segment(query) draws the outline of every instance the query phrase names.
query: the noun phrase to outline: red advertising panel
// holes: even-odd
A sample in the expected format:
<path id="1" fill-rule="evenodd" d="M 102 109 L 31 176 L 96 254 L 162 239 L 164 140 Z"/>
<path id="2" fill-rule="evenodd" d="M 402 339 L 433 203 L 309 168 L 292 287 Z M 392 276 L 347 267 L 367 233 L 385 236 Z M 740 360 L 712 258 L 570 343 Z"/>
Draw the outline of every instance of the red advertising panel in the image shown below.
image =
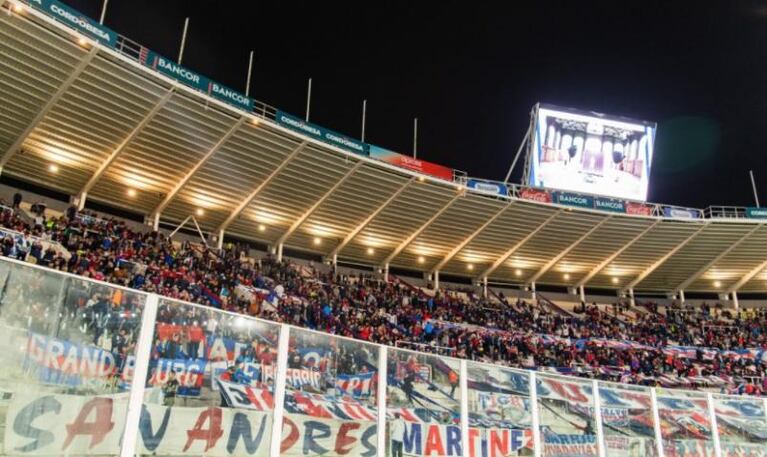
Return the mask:
<path id="1" fill-rule="evenodd" d="M 391 151 L 374 145 L 370 145 L 370 157 L 372 157 L 390 164 L 446 180 L 453 181 L 453 169 L 448 167 L 418 159 Z"/>
<path id="2" fill-rule="evenodd" d="M 551 193 L 545 190 L 529 188 L 523 188 L 519 193 L 519 197 L 525 199 L 539 202 L 544 203 L 552 203 L 552 198 Z"/>
<path id="3" fill-rule="evenodd" d="M 644 204 L 632 202 L 626 202 L 625 208 L 627 214 L 635 215 L 650 216 L 652 215 L 652 207 Z"/>

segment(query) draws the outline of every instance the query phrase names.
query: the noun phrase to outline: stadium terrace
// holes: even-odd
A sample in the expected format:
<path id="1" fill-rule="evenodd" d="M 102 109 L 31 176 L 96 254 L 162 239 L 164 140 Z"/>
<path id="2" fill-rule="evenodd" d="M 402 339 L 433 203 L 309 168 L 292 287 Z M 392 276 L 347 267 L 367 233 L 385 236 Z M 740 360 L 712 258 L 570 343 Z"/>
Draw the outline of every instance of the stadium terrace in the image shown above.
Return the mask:
<path id="1" fill-rule="evenodd" d="M 131 456 L 453 456 L 457 457 L 712 456 L 767 455 L 767 309 L 759 298 L 767 279 L 767 213 L 759 207 L 686 208 L 646 202 L 657 126 L 652 122 L 537 103 L 518 156 L 525 165 L 522 184 L 492 181 L 377 146 L 310 122 L 309 97 L 305 116 L 297 117 L 249 97 L 250 81 L 242 94 L 180 64 L 164 57 L 56 0 L 0 0 L 0 255 L 0 423 L 3 433 L 0 456 L 34 455 Z"/>

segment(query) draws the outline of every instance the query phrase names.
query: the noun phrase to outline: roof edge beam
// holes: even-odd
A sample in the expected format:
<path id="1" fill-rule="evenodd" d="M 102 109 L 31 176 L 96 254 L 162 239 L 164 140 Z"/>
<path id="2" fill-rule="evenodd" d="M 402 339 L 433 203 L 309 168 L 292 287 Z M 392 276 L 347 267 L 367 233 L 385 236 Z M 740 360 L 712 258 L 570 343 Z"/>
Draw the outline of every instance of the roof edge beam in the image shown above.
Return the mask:
<path id="1" fill-rule="evenodd" d="M 79 193 L 81 197 L 79 203 L 79 209 L 82 209 L 85 203 L 85 198 L 82 198 L 91 190 L 106 171 L 127 148 L 128 145 L 138 136 L 154 117 L 167 103 L 175 91 L 172 87 L 160 99 L 154 106 L 144 117 L 141 121 L 131 132 L 112 152 L 85 184 Z"/>
<path id="2" fill-rule="evenodd" d="M 397 198 L 412 184 L 415 178 L 411 177 L 405 184 L 401 186 L 384 202 L 372 213 L 369 215 L 348 234 L 327 256 L 331 259 L 335 257 L 363 230 L 383 211 Z"/>
<path id="3" fill-rule="evenodd" d="M 492 265 L 481 274 L 478 276 L 481 278 L 489 277 L 493 272 L 505 262 L 517 251 L 535 235 L 541 231 L 546 226 L 557 216 L 562 213 L 563 209 L 558 209 L 548 217 L 537 227 L 529 233 L 503 254 L 499 258 L 494 261 Z"/>
<path id="4" fill-rule="evenodd" d="M 241 117 L 224 135 L 194 166 L 174 187 L 157 206 L 149 214 L 158 214 L 162 212 L 186 184 L 207 161 L 228 141 L 245 122 L 246 117 Z"/>
<path id="5" fill-rule="evenodd" d="M 394 249 L 382 262 L 382 264 L 387 265 L 408 246 L 440 216 L 449 209 L 452 204 L 464 194 L 459 191 L 444 205 L 423 224 Z"/>
<path id="6" fill-rule="evenodd" d="M 742 287 L 750 281 L 758 274 L 763 271 L 767 269 L 767 260 L 766 260 L 753 269 L 748 273 L 739 279 L 728 291 L 728 293 L 736 292 Z"/>
<path id="7" fill-rule="evenodd" d="M 286 232 L 282 234 L 275 244 L 280 245 L 284 243 L 333 193 L 351 177 L 364 163 L 364 162 L 360 160 L 350 169 L 329 189 L 306 211 L 294 222 Z"/>
<path id="8" fill-rule="evenodd" d="M 569 246 L 546 263 L 533 277 L 528 280 L 528 282 L 535 282 L 539 279 L 563 258 L 597 230 L 606 223 L 612 219 L 612 216 L 607 216 L 582 235 L 574 242 L 569 245 Z"/>
<path id="9" fill-rule="evenodd" d="M 500 210 L 493 214 L 491 218 L 484 223 L 471 234 L 450 251 L 447 255 L 432 268 L 432 273 L 440 270 L 456 256 L 462 250 L 492 223 L 498 219 L 504 212 L 514 204 L 515 200 L 510 200 L 507 204 L 501 207 Z"/>
<path id="10" fill-rule="evenodd" d="M 624 252 L 657 226 L 661 222 L 660 218 L 651 224 L 619 249 L 603 261 L 593 269 L 583 278 L 579 282 L 576 287 L 582 287 L 584 286 L 608 265 Z"/>
<path id="11" fill-rule="evenodd" d="M 40 111 L 39 111 L 10 147 L 5 151 L 0 159 L 0 172 L 10 160 L 19 150 L 28 137 L 47 115 L 50 111 L 58 102 L 64 94 L 74 83 L 85 70 L 93 59 L 98 53 L 98 46 L 93 46 L 89 52 L 85 54 L 69 76 L 56 90 Z"/>
<path id="12" fill-rule="evenodd" d="M 735 242 L 730 244 L 726 249 L 721 252 L 692 275 L 681 283 L 681 284 L 674 289 L 675 292 L 686 289 L 695 281 L 718 262 L 751 236 L 755 232 L 763 226 L 759 224 L 749 231 Z"/>
<path id="13" fill-rule="evenodd" d="M 276 176 L 280 174 L 284 169 L 307 145 L 309 141 L 303 141 L 290 153 L 286 156 L 280 164 L 236 207 L 219 227 L 216 231 L 220 232 L 224 230 L 244 211 L 268 184 L 272 182 Z"/>
<path id="14" fill-rule="evenodd" d="M 691 241 L 708 226 L 708 222 L 702 225 L 682 242 L 678 244 L 668 252 L 642 272 L 633 280 L 622 289 L 625 290 L 633 289 L 640 283 L 648 276 Z"/>

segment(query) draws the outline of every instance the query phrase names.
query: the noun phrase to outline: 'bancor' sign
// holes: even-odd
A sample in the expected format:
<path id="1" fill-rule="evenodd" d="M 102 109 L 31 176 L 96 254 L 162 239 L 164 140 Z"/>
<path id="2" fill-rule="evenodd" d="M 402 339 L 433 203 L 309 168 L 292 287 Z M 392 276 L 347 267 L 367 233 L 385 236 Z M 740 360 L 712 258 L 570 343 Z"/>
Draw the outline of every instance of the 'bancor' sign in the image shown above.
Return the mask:
<path id="1" fill-rule="evenodd" d="M 223 101 L 247 110 L 252 111 L 254 104 L 252 99 L 236 91 L 215 82 L 204 76 L 190 70 L 146 48 L 142 48 L 140 54 L 140 62 L 178 81 Z"/>
<path id="2" fill-rule="evenodd" d="M 565 192 L 554 192 L 555 202 L 563 205 L 574 206 L 584 208 L 594 208 L 594 203 L 593 198 L 590 196 L 576 194 Z"/>
<path id="3" fill-rule="evenodd" d="M 608 198 L 596 197 L 594 200 L 594 208 L 601 210 L 614 212 L 625 213 L 626 211 L 625 205 L 624 201 L 616 199 Z"/>

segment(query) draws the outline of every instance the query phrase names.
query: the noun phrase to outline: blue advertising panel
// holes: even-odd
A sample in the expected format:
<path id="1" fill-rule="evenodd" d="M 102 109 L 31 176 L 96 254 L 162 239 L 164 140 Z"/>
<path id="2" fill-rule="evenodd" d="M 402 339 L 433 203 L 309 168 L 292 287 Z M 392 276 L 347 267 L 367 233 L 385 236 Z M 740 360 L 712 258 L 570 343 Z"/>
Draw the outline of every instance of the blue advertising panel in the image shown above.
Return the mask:
<path id="1" fill-rule="evenodd" d="M 599 197 L 594 198 L 594 208 L 601 210 L 622 213 L 626 213 L 626 206 L 624 201 L 616 199 L 607 198 Z"/>
<path id="2" fill-rule="evenodd" d="M 279 124 L 290 129 L 304 134 L 322 141 L 344 149 L 364 155 L 368 155 L 369 151 L 369 145 L 348 137 L 344 135 L 311 123 L 305 121 L 297 117 L 279 110 L 276 112 L 276 119 Z"/>
<path id="3" fill-rule="evenodd" d="M 29 5 L 43 12 L 57 20 L 76 29 L 102 44 L 113 48 L 116 47 L 118 34 L 110 29 L 102 25 L 72 8 L 55 0 L 29 0 Z"/>
<path id="4" fill-rule="evenodd" d="M 664 216 L 672 218 L 687 219 L 695 219 L 699 217 L 699 213 L 697 210 L 681 208 L 675 208 L 667 207 L 663 209 L 664 213 Z"/>
<path id="5" fill-rule="evenodd" d="M 253 99 L 227 87 L 215 82 L 200 74 L 192 71 L 146 48 L 142 48 L 140 54 L 139 59 L 141 63 L 162 73 L 184 84 L 206 93 L 229 104 L 239 107 L 248 111 L 252 111 L 254 104 Z"/>
<path id="6" fill-rule="evenodd" d="M 554 202 L 559 204 L 578 207 L 585 208 L 594 208 L 594 201 L 593 197 L 584 195 L 576 194 L 565 192 L 554 192 Z"/>
<path id="7" fill-rule="evenodd" d="M 508 187 L 504 184 L 496 182 L 486 181 L 474 179 L 469 179 L 467 182 L 467 187 L 474 190 L 482 192 L 487 193 L 497 194 L 503 196 L 508 196 Z"/>
<path id="8" fill-rule="evenodd" d="M 746 215 L 748 218 L 767 219 L 767 208 L 755 207 L 746 207 Z"/>

